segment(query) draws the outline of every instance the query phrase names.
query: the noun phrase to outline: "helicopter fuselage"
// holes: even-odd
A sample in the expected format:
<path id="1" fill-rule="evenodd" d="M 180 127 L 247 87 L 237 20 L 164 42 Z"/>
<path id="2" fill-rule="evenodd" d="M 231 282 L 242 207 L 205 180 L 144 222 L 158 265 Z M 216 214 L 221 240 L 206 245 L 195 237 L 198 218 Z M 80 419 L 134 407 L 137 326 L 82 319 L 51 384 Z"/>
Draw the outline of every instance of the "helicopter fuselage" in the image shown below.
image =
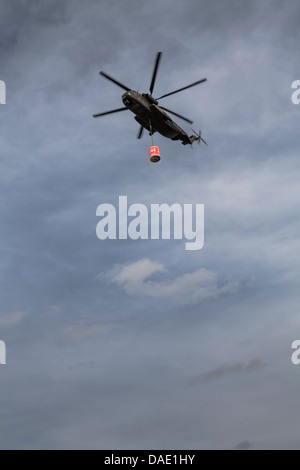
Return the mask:
<path id="1" fill-rule="evenodd" d="M 173 140 L 181 140 L 184 145 L 188 144 L 192 144 L 192 140 L 180 126 L 174 122 L 166 112 L 159 107 L 158 101 L 148 94 L 142 94 L 133 90 L 125 92 L 122 96 L 122 100 L 124 104 L 131 112 L 135 114 L 135 120 L 150 132 L 150 135 L 157 132 L 164 136 Z"/>

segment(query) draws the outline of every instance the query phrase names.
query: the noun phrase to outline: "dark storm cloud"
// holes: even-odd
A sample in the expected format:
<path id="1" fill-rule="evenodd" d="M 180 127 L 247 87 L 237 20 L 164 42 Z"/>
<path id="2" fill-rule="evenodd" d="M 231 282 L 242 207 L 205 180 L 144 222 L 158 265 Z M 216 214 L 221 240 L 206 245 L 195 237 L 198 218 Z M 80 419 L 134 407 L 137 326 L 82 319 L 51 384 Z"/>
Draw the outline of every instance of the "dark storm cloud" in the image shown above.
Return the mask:
<path id="1" fill-rule="evenodd" d="M 239 443 L 235 448 L 237 450 L 248 450 L 253 447 L 254 443 L 249 441 L 243 441 Z"/>
<path id="2" fill-rule="evenodd" d="M 298 108 L 290 103 L 291 82 L 298 77 L 297 30 L 298 3 L 259 1 L 155 1 L 151 3 L 134 1 L 10 1 L 0 3 L 0 78 L 7 84 L 7 104 L 0 107 L 1 183 L 1 290 L 0 339 L 7 342 L 7 365 L 0 370 L 3 405 L 0 412 L 2 448 L 230 448 L 244 436 L 255 436 L 256 447 L 300 447 L 291 430 L 298 423 L 297 378 L 290 364 L 290 339 L 299 328 L 298 295 L 299 263 L 296 255 L 299 251 L 299 163 Z M 96 206 L 107 201 L 116 205 L 120 194 L 127 195 L 129 203 L 205 203 L 205 245 L 197 254 L 185 252 L 180 243 L 167 241 L 97 240 L 96 231 Z M 195 128 L 201 127 L 210 147 L 191 150 L 155 135 L 163 156 L 160 166 L 150 166 L 147 162 L 148 135 L 136 142 L 138 127 L 130 112 L 93 120 L 91 114 L 121 106 L 122 90 L 97 75 L 100 69 L 141 92 L 148 90 L 156 51 L 164 51 L 154 95 L 162 94 L 207 76 L 206 84 L 166 99 L 164 105 L 195 120 Z M 145 258 L 166 268 L 164 273 L 156 272 L 152 292 L 147 279 L 140 283 L 128 276 L 119 284 L 106 277 L 113 267 L 136 266 Z M 213 274 L 208 297 L 199 295 L 202 285 L 198 278 L 202 272 Z M 185 387 L 191 376 L 206 387 Z M 250 357 L 262 357 L 271 367 L 262 369 L 262 360 L 248 362 Z M 237 286 L 220 296 L 220 286 Z M 183 286 L 187 275 L 191 282 Z M 222 378 L 222 390 L 216 387 Z"/>
<path id="3" fill-rule="evenodd" d="M 248 364 L 240 363 L 235 364 L 231 365 L 222 365 L 213 370 L 207 372 L 200 377 L 196 377 L 190 381 L 190 384 L 193 385 L 204 383 L 219 379 L 227 375 L 235 375 L 237 374 L 251 372 L 257 369 L 262 368 L 266 366 L 261 359 L 253 359 Z"/>

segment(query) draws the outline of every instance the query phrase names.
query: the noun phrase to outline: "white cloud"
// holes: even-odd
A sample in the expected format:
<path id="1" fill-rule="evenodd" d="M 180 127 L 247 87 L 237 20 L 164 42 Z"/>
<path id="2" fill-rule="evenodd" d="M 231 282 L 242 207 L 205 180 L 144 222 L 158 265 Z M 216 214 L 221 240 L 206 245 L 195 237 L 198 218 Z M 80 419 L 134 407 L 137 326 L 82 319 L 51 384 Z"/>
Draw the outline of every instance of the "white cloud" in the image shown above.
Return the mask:
<path id="1" fill-rule="evenodd" d="M 13 326 L 17 324 L 26 316 L 27 312 L 28 311 L 17 311 L 0 317 L 0 326 Z"/>
<path id="2" fill-rule="evenodd" d="M 180 300 L 183 303 L 194 303 L 200 300 L 217 297 L 223 294 L 233 292 L 237 290 L 238 286 L 238 282 L 225 282 L 220 286 L 217 280 L 217 275 L 212 271 L 202 268 L 190 273 L 186 273 L 170 280 L 155 281 L 148 279 L 155 274 L 166 271 L 164 265 L 158 262 L 147 259 L 143 259 L 126 266 L 116 268 L 109 272 L 108 276 L 112 282 L 123 288 L 130 296 L 149 297 L 163 299 L 172 299 L 176 301 Z"/>

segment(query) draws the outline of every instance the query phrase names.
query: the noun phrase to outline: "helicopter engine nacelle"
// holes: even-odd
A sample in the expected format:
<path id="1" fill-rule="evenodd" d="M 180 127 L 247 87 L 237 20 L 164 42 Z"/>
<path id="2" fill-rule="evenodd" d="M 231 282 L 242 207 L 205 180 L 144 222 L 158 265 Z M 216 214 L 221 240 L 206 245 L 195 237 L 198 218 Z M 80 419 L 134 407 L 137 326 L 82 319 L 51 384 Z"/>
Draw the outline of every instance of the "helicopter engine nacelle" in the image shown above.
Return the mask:
<path id="1" fill-rule="evenodd" d="M 143 94 L 143 95 L 151 104 L 155 104 L 158 105 L 158 101 L 149 94 Z"/>

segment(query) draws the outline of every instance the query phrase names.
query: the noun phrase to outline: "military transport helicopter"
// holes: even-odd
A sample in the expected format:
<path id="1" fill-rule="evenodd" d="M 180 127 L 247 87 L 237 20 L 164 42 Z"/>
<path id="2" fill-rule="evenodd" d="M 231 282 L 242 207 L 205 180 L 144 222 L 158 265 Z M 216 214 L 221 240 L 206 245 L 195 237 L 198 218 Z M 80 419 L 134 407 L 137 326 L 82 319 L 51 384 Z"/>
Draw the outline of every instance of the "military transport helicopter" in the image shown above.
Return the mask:
<path id="1" fill-rule="evenodd" d="M 129 110 L 135 114 L 135 119 L 140 125 L 140 129 L 137 136 L 139 140 L 142 136 L 144 128 L 148 130 L 151 136 L 156 132 L 172 140 L 181 140 L 183 145 L 191 144 L 195 141 L 202 141 L 207 145 L 205 141 L 201 136 L 201 132 L 197 133 L 192 129 L 195 135 L 189 136 L 178 124 L 173 121 L 166 111 L 191 124 L 194 122 L 179 114 L 164 107 L 158 105 L 158 100 L 190 88 L 206 81 L 206 78 L 202 79 L 182 88 L 163 95 L 156 99 L 152 95 L 160 62 L 162 53 L 158 52 L 156 58 L 153 72 L 149 90 L 151 93 L 140 93 L 131 89 L 104 72 L 100 70 L 99 74 L 126 91 L 121 97 L 125 107 L 120 108 L 93 115 L 94 119 L 95 118 L 122 111 Z"/>

